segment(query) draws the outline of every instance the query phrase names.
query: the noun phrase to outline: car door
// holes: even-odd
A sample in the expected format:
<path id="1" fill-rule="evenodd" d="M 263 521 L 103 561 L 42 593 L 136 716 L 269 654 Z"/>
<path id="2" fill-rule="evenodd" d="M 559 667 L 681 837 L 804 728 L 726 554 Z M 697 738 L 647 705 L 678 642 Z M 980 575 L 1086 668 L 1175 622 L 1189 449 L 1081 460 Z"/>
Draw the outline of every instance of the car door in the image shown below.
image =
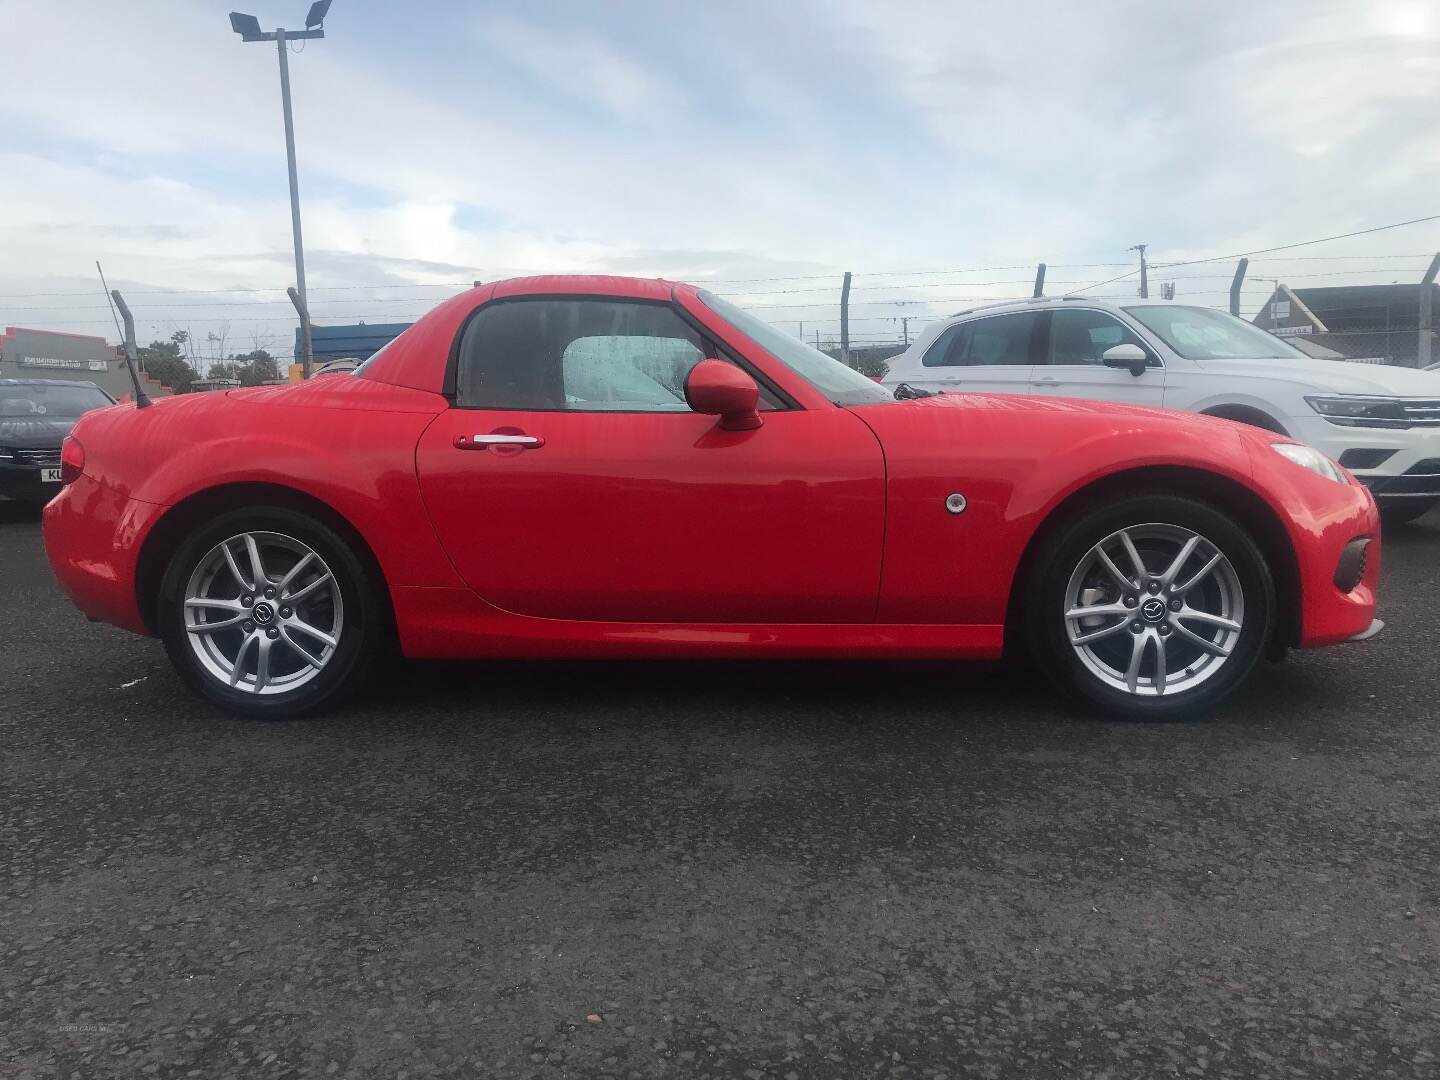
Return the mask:
<path id="1" fill-rule="evenodd" d="M 984 316 L 956 324 L 943 332 L 922 356 L 915 378 L 906 380 L 926 389 L 986 393 L 1029 393 L 1032 367 L 1043 342 L 1040 337 L 1041 318 L 1037 311 Z"/>
<path id="2" fill-rule="evenodd" d="M 1114 315 L 1097 309 L 1063 307 L 1048 312 L 1048 327 L 1044 334 L 1045 346 L 1032 375 L 1031 386 L 1036 394 L 1127 402 L 1159 408 L 1163 405 L 1166 371 L 1153 348 Z M 1151 364 L 1140 377 L 1126 369 L 1105 367 L 1102 357 L 1106 350 L 1120 344 L 1133 344 L 1143 348 Z"/>
<path id="3" fill-rule="evenodd" d="M 416 451 L 420 486 L 433 523 L 458 572 L 484 599 L 510 612 L 550 618 L 671 623 L 873 622 L 878 593 L 884 512 L 884 465 L 878 441 L 866 425 L 842 408 L 801 409 L 767 385 L 754 366 L 726 353 L 669 304 L 633 300 L 554 297 L 491 301 L 470 318 L 458 344 L 455 405 L 426 430 Z M 685 405 L 684 382 L 690 368 L 706 355 L 728 359 L 760 375 L 762 427 L 730 432 Z"/>

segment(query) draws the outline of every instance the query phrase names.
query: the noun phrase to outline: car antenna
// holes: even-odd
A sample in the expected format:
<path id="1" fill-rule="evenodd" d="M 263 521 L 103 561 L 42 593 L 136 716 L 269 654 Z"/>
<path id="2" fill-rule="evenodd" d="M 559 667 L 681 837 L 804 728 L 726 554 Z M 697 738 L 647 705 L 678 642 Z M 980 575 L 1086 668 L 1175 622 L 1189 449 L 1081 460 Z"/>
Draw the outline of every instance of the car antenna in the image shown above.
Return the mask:
<path id="1" fill-rule="evenodd" d="M 119 290 L 112 290 L 111 295 L 120 312 L 124 324 L 125 332 L 123 345 L 127 367 L 132 382 L 137 409 L 148 407 L 153 403 L 141 385 L 136 364 L 136 350 L 134 321 L 133 316 Z"/>

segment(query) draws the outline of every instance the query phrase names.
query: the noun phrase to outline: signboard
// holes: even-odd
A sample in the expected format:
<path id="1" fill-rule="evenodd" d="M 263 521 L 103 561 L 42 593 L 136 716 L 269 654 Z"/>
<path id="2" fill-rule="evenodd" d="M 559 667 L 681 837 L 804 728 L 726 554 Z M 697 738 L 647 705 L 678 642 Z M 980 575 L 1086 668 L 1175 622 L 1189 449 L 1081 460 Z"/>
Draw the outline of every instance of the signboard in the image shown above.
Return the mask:
<path id="1" fill-rule="evenodd" d="M 1313 327 L 1309 325 L 1300 325 L 1302 326 L 1281 327 L 1277 327 L 1270 330 L 1273 335 L 1281 337 L 1303 335 L 1309 335 L 1313 333 Z"/>
<path id="2" fill-rule="evenodd" d="M 17 358 L 17 365 L 23 367 L 72 370 L 107 371 L 108 367 L 107 362 L 103 360 L 84 360 L 69 358 L 41 357 L 22 356 Z"/>
<path id="3" fill-rule="evenodd" d="M 1290 302 L 1287 300 L 1278 300 L 1271 303 L 1271 316 L 1273 320 L 1278 320 L 1285 319 L 1290 317 Z"/>

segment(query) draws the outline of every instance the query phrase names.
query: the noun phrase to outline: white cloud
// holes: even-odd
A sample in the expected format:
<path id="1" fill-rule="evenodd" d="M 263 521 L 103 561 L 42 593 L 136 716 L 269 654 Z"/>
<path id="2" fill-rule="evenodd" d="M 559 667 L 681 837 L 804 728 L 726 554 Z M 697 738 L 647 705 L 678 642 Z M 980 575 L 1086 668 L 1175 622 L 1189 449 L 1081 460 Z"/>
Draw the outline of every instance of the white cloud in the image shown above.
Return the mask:
<path id="1" fill-rule="evenodd" d="M 1278 3 L 1257 8 L 1104 3 L 1073 9 L 955 8 L 950 4 L 843 3 L 684 9 L 621 4 L 603 11 L 453 17 L 453 37 L 474 55 L 429 66 L 411 50 L 372 49 L 394 58 L 377 64 L 363 46 L 389 27 L 352 21 L 292 60 L 311 285 L 460 281 L 519 268 L 614 269 L 702 278 L 755 278 L 812 272 L 1127 259 L 1124 248 L 1143 239 L 1157 258 L 1195 256 L 1295 240 L 1435 211 L 1440 152 L 1430 134 L 1440 82 L 1440 19 L 1433 8 L 1403 3 Z M 215 11 L 193 5 L 0 3 L 0 24 L 22 27 L 29 42 L 65 41 L 64 64 L 41 48 L 10 52 L 0 117 L 17 137 L 0 167 L 1 293 L 92 288 L 93 259 L 132 288 L 282 287 L 290 282 L 290 238 L 273 53 L 234 40 Z M 0 296 L 0 322 L 55 320 L 78 301 L 55 297 L 53 310 Z M 1327 252 L 1440 247 L 1440 228 Z M 830 300 L 810 308 L 768 309 L 776 318 L 834 318 Z M 349 290 L 346 314 L 390 294 Z"/>

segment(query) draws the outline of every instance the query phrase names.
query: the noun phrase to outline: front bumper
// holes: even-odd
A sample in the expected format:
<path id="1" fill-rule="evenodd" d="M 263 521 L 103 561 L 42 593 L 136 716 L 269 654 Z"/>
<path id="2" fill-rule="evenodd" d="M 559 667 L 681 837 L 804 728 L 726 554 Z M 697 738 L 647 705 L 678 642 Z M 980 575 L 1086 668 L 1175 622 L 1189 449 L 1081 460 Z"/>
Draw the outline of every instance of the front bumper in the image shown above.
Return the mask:
<path id="1" fill-rule="evenodd" d="M 1384 630 L 1385 624 L 1381 619 L 1373 619 L 1369 627 L 1349 639 L 1350 641 L 1355 642 L 1365 641 L 1375 637 Z"/>
<path id="2" fill-rule="evenodd" d="M 1440 500 L 1440 428 L 1379 429 L 1342 427 L 1316 416 L 1290 418 L 1289 425 L 1296 438 L 1313 446 L 1345 465 L 1372 493 L 1379 502 L 1402 502 L 1429 499 Z M 1383 459 L 1372 465 L 1351 463 L 1366 458 Z M 1353 460 L 1344 460 L 1349 453 Z"/>
<path id="3" fill-rule="evenodd" d="M 46 506 L 42 518 L 45 549 L 53 571 L 71 600 L 87 616 L 142 634 L 151 634 L 139 610 L 136 588 L 137 561 L 145 538 L 167 508 L 131 499 L 84 475 L 64 488 Z"/>
<path id="4" fill-rule="evenodd" d="M 1321 482 L 1327 501 L 1308 514 L 1292 515 L 1292 520 L 1303 521 L 1306 535 L 1296 545 L 1302 604 L 1299 645 L 1308 648 L 1361 640 L 1378 632 L 1380 625 L 1375 617 L 1381 564 L 1380 523 L 1378 507 L 1366 488 L 1356 485 L 1345 485 L 1341 499 L 1337 501 L 1330 490 L 1341 486 L 1327 480 Z M 1367 541 L 1357 582 L 1348 552 L 1360 540 Z"/>
<path id="5" fill-rule="evenodd" d="M 59 481 L 42 481 L 42 467 L 34 465 L 0 461 L 0 499 L 30 502 L 46 502 L 62 490 Z"/>

